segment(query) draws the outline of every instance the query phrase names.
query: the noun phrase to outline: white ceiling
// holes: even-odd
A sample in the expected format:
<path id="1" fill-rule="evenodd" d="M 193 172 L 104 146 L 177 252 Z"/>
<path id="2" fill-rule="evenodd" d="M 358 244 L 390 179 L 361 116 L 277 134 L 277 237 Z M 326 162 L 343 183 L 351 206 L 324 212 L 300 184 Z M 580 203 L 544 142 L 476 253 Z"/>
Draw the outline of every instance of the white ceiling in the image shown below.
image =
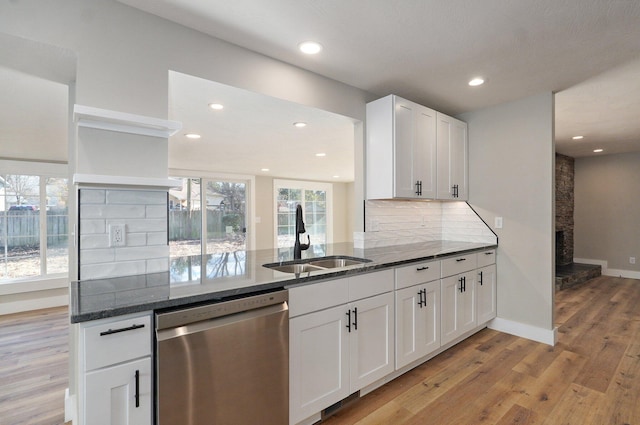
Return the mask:
<path id="1" fill-rule="evenodd" d="M 171 137 L 169 145 L 169 165 L 171 169 L 212 170 L 221 173 L 257 175 L 296 179 L 349 182 L 354 180 L 354 124 L 352 119 L 335 114 L 172 71 L 169 80 L 169 118 L 183 123 L 183 131 Z M 225 106 L 223 110 L 215 111 L 207 106 L 211 103 L 219 103 Z M 193 140 L 186 138 L 184 134 L 192 132 L 202 135 L 201 139 Z M 308 125 L 302 129 L 294 126 L 294 122 L 304 122 Z M 315 154 L 326 154 L 319 157 Z"/>
<path id="2" fill-rule="evenodd" d="M 591 155 L 594 146 L 604 147 L 606 153 L 640 150 L 640 133 L 636 121 L 628 118 L 640 116 L 638 77 L 640 73 L 640 2 L 636 0 L 543 0 L 529 1 L 495 0 L 472 1 L 466 0 L 268 0 L 211 0 L 119 0 L 124 3 L 255 51 L 382 96 L 393 93 L 453 115 L 549 91 L 557 92 L 556 142 L 558 151 L 576 156 Z M 323 53 L 312 58 L 297 53 L 296 44 L 307 39 L 315 39 L 324 45 Z M 474 76 L 484 76 L 486 84 L 472 89 L 465 83 Z M 570 135 L 584 134 L 583 142 L 571 141 Z"/>

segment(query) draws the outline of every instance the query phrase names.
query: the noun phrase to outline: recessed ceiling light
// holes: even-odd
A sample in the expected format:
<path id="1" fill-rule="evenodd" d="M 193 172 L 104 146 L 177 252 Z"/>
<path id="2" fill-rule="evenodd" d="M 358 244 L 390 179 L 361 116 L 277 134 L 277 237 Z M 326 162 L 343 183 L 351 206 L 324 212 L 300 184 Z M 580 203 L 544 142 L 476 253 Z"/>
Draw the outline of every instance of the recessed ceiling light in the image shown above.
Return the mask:
<path id="1" fill-rule="evenodd" d="M 338 178 L 341 176 L 337 175 L 334 175 L 333 178 Z"/>
<path id="2" fill-rule="evenodd" d="M 603 152 L 603 149 L 599 148 L 600 149 L 594 149 L 593 151 L 594 153 L 598 153 Z"/>
<path id="3" fill-rule="evenodd" d="M 300 51 L 306 54 L 310 54 L 311 55 L 319 53 L 323 49 L 322 45 L 316 42 L 312 41 L 306 41 L 299 44 L 298 47 Z"/>
<path id="4" fill-rule="evenodd" d="M 184 136 L 190 139 L 200 139 L 201 137 L 201 135 L 200 134 L 192 133 L 188 133 Z"/>
<path id="5" fill-rule="evenodd" d="M 224 107 L 224 105 L 217 103 L 210 103 L 209 106 L 211 109 L 216 110 L 222 110 Z"/>
<path id="6" fill-rule="evenodd" d="M 484 79 L 478 77 L 476 78 L 472 78 L 474 79 L 470 80 L 468 84 L 471 86 L 478 86 L 483 84 L 484 83 Z"/>
<path id="7" fill-rule="evenodd" d="M 319 157 L 325 157 L 326 155 L 326 153 L 316 153 L 316 156 Z"/>
<path id="8" fill-rule="evenodd" d="M 303 122 L 297 122 L 293 123 L 294 126 L 298 128 L 301 128 L 306 127 L 307 123 Z"/>
<path id="9" fill-rule="evenodd" d="M 261 171 L 266 172 L 270 171 L 269 170 L 269 168 L 262 168 Z"/>
<path id="10" fill-rule="evenodd" d="M 572 139 L 575 140 L 579 140 L 584 138 L 585 137 L 580 135 L 578 136 L 573 136 Z"/>

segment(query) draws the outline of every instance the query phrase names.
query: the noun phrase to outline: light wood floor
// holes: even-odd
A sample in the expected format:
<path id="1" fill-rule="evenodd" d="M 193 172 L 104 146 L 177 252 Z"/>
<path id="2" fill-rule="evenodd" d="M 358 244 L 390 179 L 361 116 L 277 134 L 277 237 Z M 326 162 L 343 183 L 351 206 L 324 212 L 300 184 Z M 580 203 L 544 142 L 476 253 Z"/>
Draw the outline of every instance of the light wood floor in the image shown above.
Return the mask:
<path id="1" fill-rule="evenodd" d="M 559 327 L 559 343 L 553 347 L 489 330 L 484 330 L 419 367 L 371 393 L 327 419 L 323 425 L 408 424 L 433 425 L 500 425 L 515 424 L 640 425 L 640 280 L 600 277 L 578 287 L 556 293 L 556 323 Z M 67 381 L 67 309 L 62 308 L 0 317 L 0 425 L 59 425 L 63 423 L 63 399 Z"/>
<path id="2" fill-rule="evenodd" d="M 64 423 L 64 392 L 68 385 L 68 332 L 69 326 L 68 309 L 64 307 L 10 315 L 0 316 L 0 425 L 59 425 Z"/>

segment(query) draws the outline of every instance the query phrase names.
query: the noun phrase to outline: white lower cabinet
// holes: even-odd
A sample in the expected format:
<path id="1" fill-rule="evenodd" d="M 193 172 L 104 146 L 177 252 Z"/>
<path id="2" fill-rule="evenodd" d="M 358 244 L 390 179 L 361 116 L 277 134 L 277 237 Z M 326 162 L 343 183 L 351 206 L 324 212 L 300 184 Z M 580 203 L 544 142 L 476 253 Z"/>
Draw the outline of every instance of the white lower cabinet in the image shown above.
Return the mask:
<path id="1" fill-rule="evenodd" d="M 382 271 L 290 289 L 290 310 L 295 317 L 290 318 L 290 423 L 295 424 L 314 415 L 351 394 L 393 372 L 394 368 L 393 351 L 394 309 L 393 284 L 393 270 Z M 330 307 L 316 302 L 312 308 L 322 310 L 309 312 L 293 305 L 307 304 L 308 296 L 329 304 L 329 293 L 339 294 L 341 288 L 348 288 L 348 303 Z"/>
<path id="2" fill-rule="evenodd" d="M 85 378 L 86 382 L 85 390 L 87 395 L 86 400 L 85 424 L 98 425 L 128 425 L 151 424 L 152 391 L 151 386 L 151 358 L 147 357 L 139 360 L 110 367 L 87 373 Z"/>
<path id="3" fill-rule="evenodd" d="M 441 296 L 440 280 L 401 289 L 396 291 L 396 369 L 399 369 L 423 357 L 440 348 L 440 314 Z"/>
<path id="4" fill-rule="evenodd" d="M 497 316 L 497 300 L 496 269 L 496 264 L 491 264 L 493 265 L 486 266 L 477 270 L 477 283 L 476 287 L 477 291 L 477 320 L 478 324 L 484 324 L 491 320 Z"/>
<path id="5" fill-rule="evenodd" d="M 82 362 L 79 391 L 80 425 L 152 425 L 153 396 L 152 389 L 152 334 L 150 313 L 134 315 L 93 321 L 81 324 L 80 341 Z"/>
<path id="6" fill-rule="evenodd" d="M 441 318 L 441 339 L 442 345 L 444 345 L 476 327 L 477 320 L 475 290 L 475 271 L 471 271 L 441 279 L 441 309 L 442 313 Z"/>

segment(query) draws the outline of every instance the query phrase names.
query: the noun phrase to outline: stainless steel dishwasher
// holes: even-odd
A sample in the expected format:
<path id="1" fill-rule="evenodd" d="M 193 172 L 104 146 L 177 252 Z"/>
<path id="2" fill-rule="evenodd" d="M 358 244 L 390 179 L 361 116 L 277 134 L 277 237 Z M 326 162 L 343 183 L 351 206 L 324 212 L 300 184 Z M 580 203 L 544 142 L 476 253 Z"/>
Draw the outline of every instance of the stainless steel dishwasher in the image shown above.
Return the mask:
<path id="1" fill-rule="evenodd" d="M 157 421 L 158 425 L 242 425 L 246 424 L 279 425 L 288 424 L 288 365 L 288 291 L 280 291 L 164 313 L 156 313 Z"/>

